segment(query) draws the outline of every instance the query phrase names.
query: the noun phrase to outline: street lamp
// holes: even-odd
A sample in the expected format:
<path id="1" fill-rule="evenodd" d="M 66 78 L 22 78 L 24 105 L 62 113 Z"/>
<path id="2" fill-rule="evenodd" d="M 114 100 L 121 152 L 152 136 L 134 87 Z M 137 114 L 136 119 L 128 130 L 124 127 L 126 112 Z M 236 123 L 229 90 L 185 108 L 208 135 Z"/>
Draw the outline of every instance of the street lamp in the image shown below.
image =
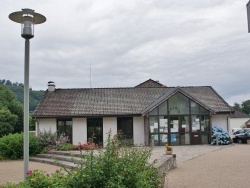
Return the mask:
<path id="1" fill-rule="evenodd" d="M 29 9 L 25 8 L 27 9 L 22 9 L 22 11 L 14 12 L 9 15 L 9 19 L 15 22 L 20 23 L 21 23 L 21 35 L 25 40 L 25 48 L 24 69 L 24 149 L 23 147 L 24 153 L 23 157 L 24 159 L 24 180 L 26 180 L 26 172 L 28 171 L 29 155 L 29 58 L 30 46 L 29 39 L 33 38 L 34 36 L 34 24 L 40 24 L 45 22 L 46 21 L 46 17 L 42 15 L 37 13 L 36 14 L 34 10 Z"/>

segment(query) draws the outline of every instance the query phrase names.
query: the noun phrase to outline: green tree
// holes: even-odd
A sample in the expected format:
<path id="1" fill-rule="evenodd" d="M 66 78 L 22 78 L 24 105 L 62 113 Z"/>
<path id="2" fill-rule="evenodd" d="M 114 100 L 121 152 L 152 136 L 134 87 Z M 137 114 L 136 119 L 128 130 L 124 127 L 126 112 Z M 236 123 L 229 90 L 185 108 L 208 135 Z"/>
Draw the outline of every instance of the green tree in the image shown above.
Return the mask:
<path id="1" fill-rule="evenodd" d="M 241 107 L 241 105 L 240 104 L 235 102 L 233 107 L 236 109 L 241 110 L 242 110 Z"/>
<path id="2" fill-rule="evenodd" d="M 0 137 L 2 137 L 9 134 L 10 132 L 11 134 L 14 130 L 13 124 L 14 125 L 16 124 L 18 120 L 18 116 L 11 113 L 7 108 L 2 106 L 1 108 L 0 106 Z"/>
<path id="3" fill-rule="evenodd" d="M 18 102 L 17 101 L 13 92 L 10 91 L 6 86 L 2 85 L 0 85 L 0 109 L 3 109 L 2 114 L 3 112 L 3 117 L 5 117 L 5 119 L 0 118 L 0 122 L 4 123 L 8 120 L 10 125 L 13 127 L 13 133 L 20 132 L 23 130 L 23 109 L 22 105 Z"/>
<path id="4" fill-rule="evenodd" d="M 245 100 L 247 101 L 243 101 L 241 105 L 242 107 L 242 111 L 245 112 L 245 113 L 250 115 L 250 100 Z"/>

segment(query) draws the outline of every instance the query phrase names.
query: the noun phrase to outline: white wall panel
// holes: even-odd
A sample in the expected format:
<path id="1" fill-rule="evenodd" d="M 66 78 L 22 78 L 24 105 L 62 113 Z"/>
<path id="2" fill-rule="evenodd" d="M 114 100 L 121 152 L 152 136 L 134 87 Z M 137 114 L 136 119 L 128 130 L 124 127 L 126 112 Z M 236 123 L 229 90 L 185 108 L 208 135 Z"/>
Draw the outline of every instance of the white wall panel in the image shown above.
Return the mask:
<path id="1" fill-rule="evenodd" d="M 227 118 L 229 115 L 230 114 L 226 115 L 222 114 L 224 115 L 212 115 L 211 121 L 211 125 L 214 126 L 219 126 L 225 130 L 226 131 L 230 131 L 228 130 L 229 126 L 228 124 L 227 126 L 227 120 L 228 122 Z"/>
<path id="2" fill-rule="evenodd" d="M 50 118 L 46 119 L 37 119 L 36 126 L 36 131 L 38 134 L 39 130 L 40 132 L 47 131 L 56 132 L 57 130 L 57 125 L 56 118 Z"/>
<path id="3" fill-rule="evenodd" d="M 73 143 L 74 145 L 78 145 L 79 142 L 84 143 L 87 141 L 87 122 L 86 118 L 73 118 L 72 135 L 73 133 Z"/>
<path id="4" fill-rule="evenodd" d="M 108 134 L 107 134 L 110 130 L 111 132 L 113 137 L 116 133 L 117 135 L 117 118 L 115 117 L 104 117 L 103 120 L 103 136 L 104 148 L 106 145 L 106 141 L 108 137 Z"/>
<path id="5" fill-rule="evenodd" d="M 145 145 L 145 141 L 144 137 L 145 139 L 144 126 L 144 117 L 133 117 L 133 134 L 134 144 L 139 145 Z"/>

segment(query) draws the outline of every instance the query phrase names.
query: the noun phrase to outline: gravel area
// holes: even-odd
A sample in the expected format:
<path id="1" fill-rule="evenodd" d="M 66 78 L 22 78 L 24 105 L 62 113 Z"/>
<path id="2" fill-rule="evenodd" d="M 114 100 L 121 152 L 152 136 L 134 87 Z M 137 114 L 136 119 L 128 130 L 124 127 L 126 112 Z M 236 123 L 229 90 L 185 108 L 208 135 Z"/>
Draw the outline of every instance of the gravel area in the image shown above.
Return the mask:
<path id="1" fill-rule="evenodd" d="M 15 161 L 0 161 L 0 185 L 9 182 L 17 183 L 23 181 L 23 161 L 19 160 Z M 46 163 L 29 162 L 29 169 L 32 170 L 38 169 L 44 171 L 49 174 L 56 172 L 56 170 L 62 168 L 54 165 L 44 164 Z"/>
<path id="2" fill-rule="evenodd" d="M 167 188 L 250 188 L 250 145 L 244 144 L 235 144 L 230 147 L 226 147 L 212 152 L 207 153 L 183 162 L 178 164 L 176 169 L 171 170 L 167 175 L 165 184 Z"/>

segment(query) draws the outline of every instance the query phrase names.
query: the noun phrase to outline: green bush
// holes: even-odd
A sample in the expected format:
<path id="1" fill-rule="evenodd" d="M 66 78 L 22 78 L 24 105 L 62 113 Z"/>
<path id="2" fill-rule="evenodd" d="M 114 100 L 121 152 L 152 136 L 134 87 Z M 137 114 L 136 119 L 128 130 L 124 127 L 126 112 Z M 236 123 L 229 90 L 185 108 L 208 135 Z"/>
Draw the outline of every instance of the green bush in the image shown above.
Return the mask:
<path id="1" fill-rule="evenodd" d="M 43 148 L 43 152 L 46 152 L 52 150 L 72 150 L 72 145 L 67 142 L 69 142 L 69 138 L 63 134 L 62 134 L 58 137 L 57 138 L 57 133 L 50 130 L 48 131 L 44 130 L 43 132 L 40 132 L 38 137 L 37 137 L 42 148 Z"/>
<path id="2" fill-rule="evenodd" d="M 72 144 L 68 143 L 63 143 L 59 145 L 56 149 L 59 151 L 67 151 L 72 150 Z"/>
<path id="3" fill-rule="evenodd" d="M 47 131 L 43 130 L 45 131 L 39 133 L 38 137 L 37 137 L 41 146 L 41 147 L 46 148 L 49 150 L 54 149 L 56 145 L 57 138 L 57 134 L 52 132 L 51 130 Z"/>
<path id="4" fill-rule="evenodd" d="M 105 150 L 101 150 L 98 155 L 94 155 L 94 151 L 90 150 L 88 155 L 84 155 L 84 159 L 79 167 L 77 171 L 72 172 L 72 174 L 69 178 L 66 184 L 65 183 L 66 187 L 82 187 L 83 184 L 87 188 L 103 187 L 114 188 L 142 188 L 151 188 L 158 187 L 160 180 L 158 176 L 158 169 L 154 168 L 152 165 L 148 165 L 147 162 L 151 154 L 151 149 L 147 148 L 140 147 L 120 147 L 120 143 L 115 137 L 111 140 L 110 133 L 107 142 L 107 146 Z"/>
<path id="5" fill-rule="evenodd" d="M 140 147 L 120 147 L 119 141 L 115 137 L 111 139 L 110 133 L 107 142 L 107 146 L 104 150 L 100 150 L 98 155 L 94 155 L 94 150 L 87 150 L 84 155 L 84 159 L 77 169 L 73 171 L 59 171 L 50 175 L 38 170 L 27 172 L 28 176 L 27 179 L 24 183 L 20 183 L 16 185 L 10 184 L 6 185 L 5 188 L 48 188 L 46 187 L 55 188 L 61 187 L 68 188 L 74 188 L 78 187 L 89 188 L 157 188 L 160 183 L 160 178 L 158 175 L 158 169 L 146 163 L 151 155 L 151 149 Z"/>
<path id="6" fill-rule="evenodd" d="M 1 138 L 0 139 L 0 148 L 1 148 L 0 152 L 0 156 L 1 156 L 6 159 L 19 159 L 23 158 L 23 133 L 16 133 L 14 134 L 10 134 Z M 41 148 L 39 143 L 35 136 L 32 134 L 30 134 L 29 137 L 29 152 L 31 156 L 35 155 L 40 152 L 42 148 Z"/>

